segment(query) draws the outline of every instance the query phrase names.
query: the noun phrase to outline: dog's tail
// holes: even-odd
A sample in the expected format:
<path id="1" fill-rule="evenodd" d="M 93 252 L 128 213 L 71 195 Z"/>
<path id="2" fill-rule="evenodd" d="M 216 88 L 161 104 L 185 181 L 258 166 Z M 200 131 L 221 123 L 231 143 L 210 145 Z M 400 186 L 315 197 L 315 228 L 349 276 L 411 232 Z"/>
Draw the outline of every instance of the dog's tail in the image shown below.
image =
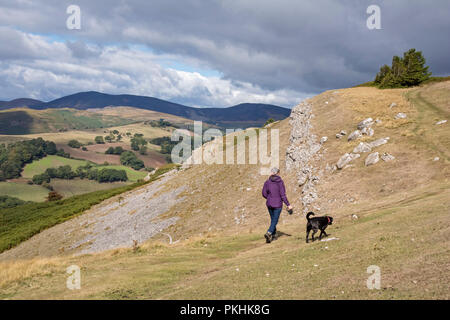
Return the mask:
<path id="1" fill-rule="evenodd" d="M 309 221 L 310 220 L 310 216 L 313 215 L 315 215 L 314 212 L 310 212 L 306 215 L 306 219 Z"/>

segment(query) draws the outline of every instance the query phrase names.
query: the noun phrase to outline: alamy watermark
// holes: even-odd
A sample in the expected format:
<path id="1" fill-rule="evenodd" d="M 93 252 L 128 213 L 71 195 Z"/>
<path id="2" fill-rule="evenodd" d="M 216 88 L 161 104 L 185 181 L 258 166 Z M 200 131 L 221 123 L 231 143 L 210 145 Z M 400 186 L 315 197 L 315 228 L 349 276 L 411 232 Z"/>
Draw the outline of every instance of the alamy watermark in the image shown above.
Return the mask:
<path id="1" fill-rule="evenodd" d="M 178 142 L 173 148 L 171 154 L 171 159 L 173 163 L 181 164 L 184 163 L 191 165 L 200 164 L 250 164 L 262 166 L 260 173 L 264 175 L 268 175 L 271 167 L 279 167 L 279 129 L 270 129 L 270 140 L 269 138 L 268 129 L 263 128 L 259 129 L 250 128 L 245 130 L 239 129 L 225 129 L 225 137 L 220 129 L 212 128 L 203 131 L 203 126 L 201 121 L 194 121 L 194 128 L 193 133 L 189 133 L 185 130 L 179 129 L 174 130 L 171 139 L 174 142 Z"/>
<path id="2" fill-rule="evenodd" d="M 81 10 L 79 6 L 77 5 L 69 5 L 66 10 L 66 13 L 70 15 L 69 16 L 66 21 L 66 27 L 70 30 L 80 30 L 81 28 Z"/>
<path id="3" fill-rule="evenodd" d="M 381 287 L 381 271 L 380 267 L 375 265 L 372 265 L 367 268 L 367 273 L 370 274 L 366 282 L 367 288 L 370 290 L 377 289 L 378 291 Z"/>
<path id="4" fill-rule="evenodd" d="M 381 10 L 379 6 L 377 5 L 371 5 L 367 8 L 366 13 L 370 15 L 367 19 L 366 21 L 366 25 L 369 30 L 377 30 L 381 29 Z"/>
<path id="5" fill-rule="evenodd" d="M 66 273 L 70 274 L 66 281 L 66 287 L 70 290 L 77 290 L 81 289 L 81 271 L 79 266 L 75 265 L 71 265 L 66 269 Z"/>

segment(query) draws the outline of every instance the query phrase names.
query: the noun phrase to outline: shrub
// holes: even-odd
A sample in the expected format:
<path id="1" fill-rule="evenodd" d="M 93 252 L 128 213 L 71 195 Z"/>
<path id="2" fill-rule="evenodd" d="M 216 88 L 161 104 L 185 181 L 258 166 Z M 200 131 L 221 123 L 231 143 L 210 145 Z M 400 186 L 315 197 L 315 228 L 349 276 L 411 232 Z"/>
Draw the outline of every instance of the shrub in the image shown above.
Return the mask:
<path id="1" fill-rule="evenodd" d="M 103 137 L 104 136 L 96 136 L 94 140 L 96 144 L 103 144 L 105 143 Z"/>
<path id="2" fill-rule="evenodd" d="M 122 165 L 128 166 L 136 170 L 139 170 L 145 167 L 144 162 L 136 157 L 136 155 L 132 152 L 130 151 L 126 151 L 122 153 L 120 157 L 120 161 Z"/>
<path id="3" fill-rule="evenodd" d="M 47 200 L 49 202 L 61 200 L 63 197 L 63 196 L 59 194 L 59 193 L 55 191 L 52 191 L 48 193 Z"/>
<path id="4" fill-rule="evenodd" d="M 71 139 L 68 143 L 68 146 L 72 148 L 79 148 L 81 147 L 81 143 L 78 141 L 74 139 L 72 141 Z"/>

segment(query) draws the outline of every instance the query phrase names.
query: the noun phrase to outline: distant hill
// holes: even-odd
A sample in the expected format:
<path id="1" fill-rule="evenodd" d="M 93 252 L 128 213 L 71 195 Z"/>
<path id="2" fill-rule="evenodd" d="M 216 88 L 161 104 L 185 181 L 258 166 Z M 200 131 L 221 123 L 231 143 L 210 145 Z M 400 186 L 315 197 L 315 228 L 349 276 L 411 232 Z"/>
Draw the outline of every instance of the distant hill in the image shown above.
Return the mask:
<path id="1" fill-rule="evenodd" d="M 44 104 L 46 102 L 39 101 L 39 100 L 24 98 L 19 98 L 21 99 L 17 99 L 9 101 L 0 101 L 0 110 L 5 109 L 15 108 L 24 107 L 32 107 Z"/>
<path id="2" fill-rule="evenodd" d="M 160 112 L 183 117 L 193 120 L 200 120 L 222 126 L 226 127 L 231 126 L 231 122 L 237 122 L 245 124 L 247 126 L 258 125 L 262 125 L 267 119 L 272 118 L 276 120 L 284 119 L 290 115 L 290 109 L 268 104 L 245 103 L 227 108 L 195 108 L 151 97 L 131 95 L 112 95 L 91 91 L 89 92 L 82 92 L 60 98 L 46 103 L 30 99 L 27 106 L 34 109 L 63 108 L 74 108 L 80 110 L 84 110 L 94 108 L 102 108 L 110 106 L 127 106 Z M 14 107 L 5 105 L 4 109 Z"/>

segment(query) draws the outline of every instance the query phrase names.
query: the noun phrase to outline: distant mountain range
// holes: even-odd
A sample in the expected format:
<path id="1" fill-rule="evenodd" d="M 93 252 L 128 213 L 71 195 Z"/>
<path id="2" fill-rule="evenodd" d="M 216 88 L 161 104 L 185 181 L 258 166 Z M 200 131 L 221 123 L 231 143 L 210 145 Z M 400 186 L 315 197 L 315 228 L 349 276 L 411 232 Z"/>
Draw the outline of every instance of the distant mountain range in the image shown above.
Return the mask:
<path id="1" fill-rule="evenodd" d="M 165 113 L 183 117 L 193 120 L 200 120 L 221 126 L 226 127 L 238 124 L 242 124 L 246 127 L 253 125 L 260 125 L 270 118 L 276 120 L 280 120 L 289 116 L 291 111 L 290 109 L 268 104 L 248 103 L 244 103 L 234 106 L 226 108 L 195 108 L 151 97 L 132 95 L 113 95 L 92 91 L 87 92 L 82 92 L 62 97 L 49 102 L 45 102 L 31 99 L 18 99 L 7 102 L 0 101 L 0 109 L 4 110 L 7 109 L 21 107 L 27 107 L 40 110 L 51 108 L 72 108 L 80 110 L 84 110 L 92 108 L 101 108 L 113 106 L 126 106 L 133 107 Z"/>

